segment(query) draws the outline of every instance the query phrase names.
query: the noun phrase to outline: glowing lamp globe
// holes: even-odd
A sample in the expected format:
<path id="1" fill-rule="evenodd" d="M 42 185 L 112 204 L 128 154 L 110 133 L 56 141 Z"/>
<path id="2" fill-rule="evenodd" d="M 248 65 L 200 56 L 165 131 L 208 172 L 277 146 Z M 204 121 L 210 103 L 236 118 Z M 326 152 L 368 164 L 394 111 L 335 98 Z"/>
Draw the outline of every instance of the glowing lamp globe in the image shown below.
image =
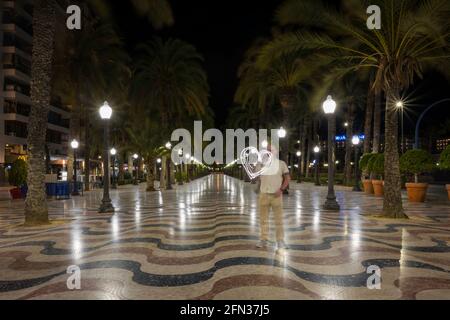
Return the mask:
<path id="1" fill-rule="evenodd" d="M 138 154 L 134 154 L 133 157 L 134 159 L 138 159 L 139 157 L 139 155 Z"/>
<path id="2" fill-rule="evenodd" d="M 261 144 L 262 148 L 266 149 L 268 147 L 268 143 L 265 139 Z"/>
<path id="3" fill-rule="evenodd" d="M 360 144 L 360 138 L 358 136 L 354 136 L 352 139 L 352 144 L 356 146 Z"/>
<path id="4" fill-rule="evenodd" d="M 298 156 L 296 157 L 301 157 L 302 153 L 299 151 L 297 151 L 296 155 Z"/>
<path id="5" fill-rule="evenodd" d="M 171 149 L 172 148 L 172 144 L 169 142 L 167 142 L 165 146 L 167 150 L 168 149 Z"/>
<path id="6" fill-rule="evenodd" d="M 163 161 L 159 158 L 157 160 L 158 165 L 159 164 Z"/>
<path id="7" fill-rule="evenodd" d="M 117 154 L 117 150 L 114 148 L 113 147 L 110 151 L 111 155 L 114 156 Z"/>
<path id="8" fill-rule="evenodd" d="M 112 109 L 106 101 L 101 108 L 100 107 L 100 111 L 99 109 L 100 116 L 103 120 L 107 120 L 111 119 L 112 113 L 113 112 Z"/>
<path id="9" fill-rule="evenodd" d="M 279 138 L 285 138 L 287 134 L 286 130 L 282 127 L 278 130 L 278 134 Z"/>
<path id="10" fill-rule="evenodd" d="M 327 114 L 332 114 L 335 112 L 337 105 L 335 101 L 333 100 L 331 95 L 330 94 L 327 98 L 327 99 L 323 104 L 323 109 L 326 115 Z"/>
<path id="11" fill-rule="evenodd" d="M 317 146 L 315 146 L 313 151 L 315 152 L 313 153 L 319 153 L 320 152 L 320 148 Z"/>
<path id="12" fill-rule="evenodd" d="M 79 145 L 79 143 L 75 138 L 71 143 L 72 150 L 73 149 L 78 149 Z"/>

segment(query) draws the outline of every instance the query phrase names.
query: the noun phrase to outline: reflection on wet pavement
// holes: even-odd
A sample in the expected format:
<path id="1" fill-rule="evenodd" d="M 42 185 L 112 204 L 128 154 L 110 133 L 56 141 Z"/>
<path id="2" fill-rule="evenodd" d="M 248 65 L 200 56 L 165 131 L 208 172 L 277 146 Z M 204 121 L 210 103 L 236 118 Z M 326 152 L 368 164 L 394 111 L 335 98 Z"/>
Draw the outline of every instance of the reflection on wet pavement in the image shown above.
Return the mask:
<path id="1" fill-rule="evenodd" d="M 115 215 L 103 215 L 96 213 L 101 199 L 101 191 L 90 192 L 83 197 L 49 203 L 52 217 L 58 221 L 49 227 L 21 228 L 23 208 L 22 202 L 0 203 L 0 299 L 322 299 L 450 299 L 450 207 L 446 201 L 436 201 L 431 204 L 410 205 L 405 203 L 411 219 L 398 221 L 374 219 L 369 216 L 380 212 L 382 200 L 339 188 L 337 194 L 342 209 L 339 213 L 320 210 L 326 195 L 326 189 L 309 184 L 293 185 L 290 196 L 284 198 L 285 214 L 284 221 L 289 249 L 281 252 L 271 249 L 256 249 L 259 232 L 257 195 L 254 191 L 255 186 L 226 176 L 214 175 L 196 181 L 172 191 L 145 193 L 145 187 L 128 186 L 112 192 L 112 198 L 117 211 Z M 81 290 L 68 290 L 67 285 L 67 267 L 75 265 L 81 269 Z M 370 275 L 366 272 L 369 266 L 378 266 L 381 270 L 381 290 L 368 290 L 367 285 Z"/>

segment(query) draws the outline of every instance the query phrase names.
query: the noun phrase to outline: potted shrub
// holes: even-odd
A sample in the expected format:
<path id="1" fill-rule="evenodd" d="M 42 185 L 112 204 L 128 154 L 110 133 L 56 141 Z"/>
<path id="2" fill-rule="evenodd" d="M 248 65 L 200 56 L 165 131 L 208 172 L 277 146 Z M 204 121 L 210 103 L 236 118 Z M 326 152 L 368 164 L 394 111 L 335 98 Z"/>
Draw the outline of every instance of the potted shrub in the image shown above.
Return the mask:
<path id="1" fill-rule="evenodd" d="M 182 172 L 178 170 L 177 172 L 176 170 L 175 176 L 176 182 L 177 180 L 178 185 L 183 185 L 184 181 L 184 179 L 183 181 L 184 176 Z"/>
<path id="2" fill-rule="evenodd" d="M 368 171 L 368 166 L 369 162 L 374 155 L 373 153 L 367 153 L 362 156 L 360 160 L 359 166 L 362 173 L 362 180 L 364 188 L 365 193 L 368 194 L 373 194 L 374 192 L 372 183 L 369 170 Z"/>
<path id="3" fill-rule="evenodd" d="M 379 197 L 383 197 L 384 195 L 384 183 L 383 179 L 384 173 L 384 154 L 374 154 L 371 158 L 368 164 L 368 169 L 375 178 L 376 179 L 372 179 L 372 183 L 374 191 L 375 196 Z"/>
<path id="4" fill-rule="evenodd" d="M 10 191 L 11 195 L 13 199 L 19 199 L 23 197 L 23 190 L 25 190 L 27 181 L 27 163 L 21 159 L 17 159 L 13 164 L 9 173 L 8 178 L 10 185 L 16 187 Z"/>
<path id="5" fill-rule="evenodd" d="M 440 168 L 446 170 L 450 170 L 450 144 L 442 153 L 440 157 Z M 446 187 L 448 193 L 449 201 L 450 199 L 450 184 L 447 184 Z"/>
<path id="6" fill-rule="evenodd" d="M 426 199 L 426 195 L 428 187 L 428 183 L 419 183 L 419 175 L 432 171 L 435 164 L 432 155 L 426 151 L 418 149 L 414 149 L 406 152 L 400 159 L 400 168 L 403 173 L 414 176 L 414 183 L 406 183 L 407 192 L 409 201 L 414 202 L 424 202 Z"/>

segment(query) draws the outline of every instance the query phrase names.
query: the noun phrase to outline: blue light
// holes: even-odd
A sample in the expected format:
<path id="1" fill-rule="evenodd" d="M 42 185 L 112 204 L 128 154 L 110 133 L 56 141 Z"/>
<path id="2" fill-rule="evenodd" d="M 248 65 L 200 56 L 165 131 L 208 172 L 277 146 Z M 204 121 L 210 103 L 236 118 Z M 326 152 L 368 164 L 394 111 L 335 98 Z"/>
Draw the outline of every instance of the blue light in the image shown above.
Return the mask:
<path id="1" fill-rule="evenodd" d="M 341 136 L 336 136 L 336 141 L 340 142 L 342 141 L 346 141 L 347 139 L 345 135 L 339 135 Z M 365 136 L 364 134 L 360 134 L 359 136 L 360 140 L 365 140 Z"/>

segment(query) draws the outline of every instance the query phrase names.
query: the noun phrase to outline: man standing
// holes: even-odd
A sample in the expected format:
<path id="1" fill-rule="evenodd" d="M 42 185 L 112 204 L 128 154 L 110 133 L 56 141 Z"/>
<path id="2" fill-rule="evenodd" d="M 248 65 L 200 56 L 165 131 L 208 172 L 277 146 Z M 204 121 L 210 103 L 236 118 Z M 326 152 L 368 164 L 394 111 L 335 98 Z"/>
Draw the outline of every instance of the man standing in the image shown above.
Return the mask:
<path id="1" fill-rule="evenodd" d="M 278 152 L 275 147 L 270 146 L 266 149 L 272 153 L 272 161 L 268 168 L 266 168 L 260 178 L 260 197 L 259 201 L 260 211 L 260 226 L 261 232 L 260 237 L 260 241 L 257 246 L 259 248 L 267 247 L 269 243 L 269 238 L 268 240 L 270 225 L 269 227 L 270 208 L 273 212 L 276 230 L 277 250 L 286 249 L 284 238 L 283 213 L 283 193 L 288 188 L 290 181 L 290 174 L 286 163 L 278 158 Z"/>

